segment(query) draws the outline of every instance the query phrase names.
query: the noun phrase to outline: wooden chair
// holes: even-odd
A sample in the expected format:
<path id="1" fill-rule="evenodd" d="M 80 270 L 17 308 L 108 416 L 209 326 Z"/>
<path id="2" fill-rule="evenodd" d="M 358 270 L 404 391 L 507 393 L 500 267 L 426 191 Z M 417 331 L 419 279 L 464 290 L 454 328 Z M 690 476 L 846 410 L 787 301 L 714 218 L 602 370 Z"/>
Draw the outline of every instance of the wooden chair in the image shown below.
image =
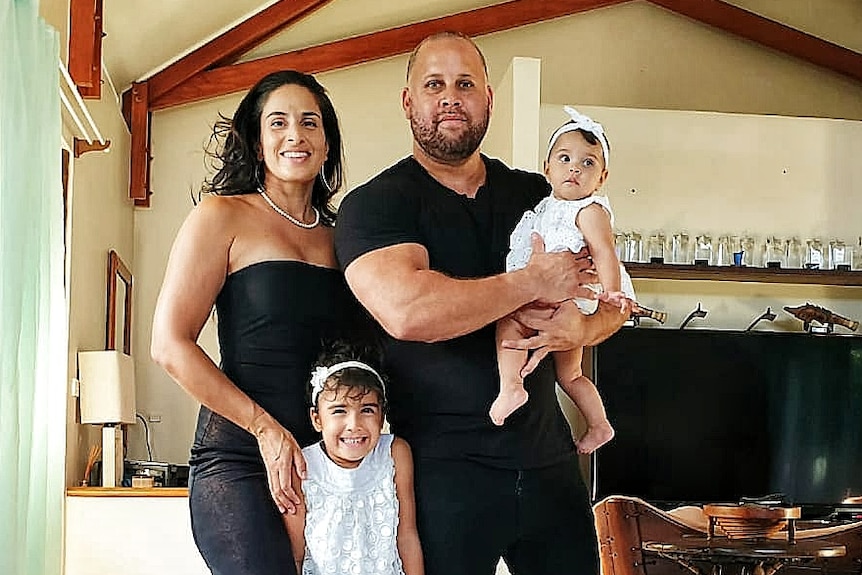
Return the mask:
<path id="1" fill-rule="evenodd" d="M 704 515 L 701 523 L 697 523 L 697 514 L 690 511 L 678 518 L 653 506 L 638 498 L 619 496 L 611 496 L 594 505 L 595 520 L 599 543 L 602 575 L 680 575 L 688 573 L 683 567 L 673 562 L 659 559 L 648 566 L 641 548 L 642 543 L 649 540 L 672 541 L 679 539 L 686 535 L 706 535 L 708 523 Z"/>
<path id="2" fill-rule="evenodd" d="M 643 553 L 641 546 L 644 541 L 674 542 L 686 536 L 706 536 L 709 522 L 701 507 L 687 506 L 665 512 L 638 498 L 623 496 L 610 496 L 594 505 L 602 575 L 692 575 L 685 568 L 671 560 Z M 825 574 L 853 574 L 862 575 L 862 521 L 853 523 L 815 529 L 796 529 L 796 539 L 800 540 L 819 537 L 846 547 L 845 557 L 819 560 L 814 570 L 811 565 L 804 566 L 789 565 L 780 570 L 780 575 L 813 575 L 819 570 Z M 785 538 L 786 534 L 782 532 L 771 537 Z M 723 536 L 722 531 L 716 530 L 716 536 Z"/>

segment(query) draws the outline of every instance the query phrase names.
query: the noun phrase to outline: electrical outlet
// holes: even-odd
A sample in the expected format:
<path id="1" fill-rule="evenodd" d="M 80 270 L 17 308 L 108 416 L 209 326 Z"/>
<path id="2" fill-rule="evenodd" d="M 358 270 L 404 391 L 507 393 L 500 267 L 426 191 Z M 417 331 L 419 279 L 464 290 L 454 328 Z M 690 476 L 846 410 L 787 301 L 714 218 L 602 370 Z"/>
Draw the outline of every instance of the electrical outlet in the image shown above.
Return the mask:
<path id="1" fill-rule="evenodd" d="M 70 382 L 70 395 L 73 397 L 80 397 L 80 380 L 73 377 Z"/>
<path id="2" fill-rule="evenodd" d="M 149 423 L 160 423 L 162 419 L 160 414 L 150 414 L 147 419 Z"/>

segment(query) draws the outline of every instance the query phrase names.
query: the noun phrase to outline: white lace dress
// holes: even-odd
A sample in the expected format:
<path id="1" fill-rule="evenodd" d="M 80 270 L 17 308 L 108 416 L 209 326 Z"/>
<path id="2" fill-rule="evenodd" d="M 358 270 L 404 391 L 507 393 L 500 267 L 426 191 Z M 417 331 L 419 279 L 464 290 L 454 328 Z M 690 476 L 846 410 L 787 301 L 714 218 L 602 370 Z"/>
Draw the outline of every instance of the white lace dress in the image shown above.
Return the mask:
<path id="1" fill-rule="evenodd" d="M 580 210 L 594 203 L 601 205 L 608 213 L 613 227 L 614 219 L 608 198 L 604 196 L 594 195 L 578 200 L 561 200 L 550 195 L 538 203 L 534 209 L 526 211 L 510 236 L 510 250 L 506 259 L 506 270 L 511 271 L 524 268 L 532 255 L 531 240 L 531 232 L 536 232 L 544 239 L 546 252 L 558 252 L 566 250 L 576 252 L 586 246 L 583 234 L 576 224 L 576 218 Z M 634 288 L 630 277 L 624 267 L 620 263 L 621 289 L 630 299 L 635 299 Z M 597 303 L 592 300 L 579 300 L 575 300 L 581 309 L 589 313 L 595 310 Z"/>
<path id="2" fill-rule="evenodd" d="M 404 575 L 396 543 L 399 508 L 394 481 L 395 467 L 391 453 L 392 435 L 383 434 L 374 450 L 355 469 L 345 469 L 332 462 L 324 452 L 319 442 L 303 449 L 307 465 L 307 478 L 302 482 L 307 508 L 305 532 L 306 550 L 302 571 L 302 575 L 367 575 Z"/>

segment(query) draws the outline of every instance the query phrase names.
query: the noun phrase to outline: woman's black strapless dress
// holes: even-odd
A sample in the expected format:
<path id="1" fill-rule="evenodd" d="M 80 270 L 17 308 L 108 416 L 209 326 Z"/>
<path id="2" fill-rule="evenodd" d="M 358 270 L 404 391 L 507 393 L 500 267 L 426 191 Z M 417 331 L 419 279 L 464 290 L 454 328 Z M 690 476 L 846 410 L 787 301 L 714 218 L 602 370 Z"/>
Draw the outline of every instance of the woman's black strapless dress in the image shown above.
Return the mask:
<path id="1" fill-rule="evenodd" d="M 291 432 L 303 448 L 320 438 L 310 423 L 306 390 L 312 365 L 325 338 L 348 337 L 359 328 L 365 317 L 349 290 L 340 271 L 296 261 L 268 261 L 251 265 L 228 276 L 216 302 L 222 371 L 243 391 Z M 256 440 L 250 433 L 203 406 L 200 410 L 190 461 L 190 503 L 193 533 L 199 550 L 214 575 L 257 575 L 294 574 L 295 568 L 288 537 L 281 517 L 270 495 L 266 474 Z"/>

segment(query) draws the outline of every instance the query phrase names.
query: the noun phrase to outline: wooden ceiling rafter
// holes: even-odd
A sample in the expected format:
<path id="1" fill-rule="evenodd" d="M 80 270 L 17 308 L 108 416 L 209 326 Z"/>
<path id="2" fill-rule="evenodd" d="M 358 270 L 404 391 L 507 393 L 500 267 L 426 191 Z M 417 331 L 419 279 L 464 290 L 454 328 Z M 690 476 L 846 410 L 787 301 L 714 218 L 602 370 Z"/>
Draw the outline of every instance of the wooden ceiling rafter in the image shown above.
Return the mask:
<path id="1" fill-rule="evenodd" d="M 754 42 L 862 82 L 862 55 L 856 52 L 735 6 L 720 0 L 648 0 L 654 4 L 718 29 Z"/>
<path id="2" fill-rule="evenodd" d="M 212 69 L 199 74 L 169 92 L 154 96 L 151 102 L 151 109 L 156 110 L 212 98 L 248 89 L 260 78 L 270 72 L 283 69 L 294 69 L 316 74 L 410 52 L 424 38 L 439 31 L 456 30 L 471 36 L 479 36 L 622 3 L 630 0 L 557 0 L 551 3 L 544 0 L 512 0 L 503 3 L 328 43 L 272 56 Z"/>
<path id="3" fill-rule="evenodd" d="M 210 68 L 232 64 L 244 54 L 281 31 L 306 17 L 332 0 L 282 0 L 255 14 L 154 75 L 148 79 L 150 98 L 157 98 L 196 75 Z"/>
<path id="4" fill-rule="evenodd" d="M 294 24 L 332 0 L 280 0 L 257 13 L 150 77 L 140 82 L 135 82 L 123 95 L 122 101 L 123 115 L 131 132 L 129 196 L 138 207 L 148 207 L 150 203 L 149 177 L 150 169 L 150 134 L 149 130 L 152 109 L 150 103 L 153 98 L 179 85 L 198 74 L 214 66 L 224 66 L 236 61 L 240 56 L 284 29 Z"/>
<path id="5" fill-rule="evenodd" d="M 191 53 L 143 82 L 137 83 L 123 95 L 124 113 L 132 131 L 130 195 L 137 205 L 149 206 L 149 121 L 152 111 L 217 97 L 247 89 L 268 72 L 289 68 L 316 74 L 409 52 L 422 38 L 439 31 L 458 30 L 471 36 L 479 36 L 630 1 L 626 0 L 513 0 L 456 14 L 241 63 L 234 63 L 241 55 L 285 28 L 297 22 L 331 0 L 281 0 Z M 740 37 L 847 76 L 862 82 L 862 56 L 858 53 L 719 0 L 648 0 L 653 4 Z M 135 129 L 147 131 L 145 137 L 135 137 Z"/>
<path id="6" fill-rule="evenodd" d="M 123 94 L 123 112 L 132 133 L 130 155 L 130 180 L 129 195 L 138 207 L 148 207 L 150 202 L 149 178 L 150 148 L 149 124 L 152 111 L 170 106 L 155 104 L 173 94 L 186 90 L 185 86 L 198 78 L 219 70 L 248 69 L 245 63 L 223 66 L 225 59 L 234 59 L 273 35 L 272 14 L 258 18 L 265 10 L 181 59 L 149 79 L 136 83 Z M 503 3 L 364 36 L 364 41 L 375 40 L 370 51 L 354 38 L 264 59 L 291 57 L 310 62 L 313 55 L 308 52 L 316 48 L 321 59 L 334 69 L 408 52 L 424 37 L 436 31 L 453 29 L 477 36 L 624 2 L 631 0 L 557 0 L 553 3 L 542 0 L 512 0 Z M 285 68 L 280 60 L 277 66 L 249 74 L 245 73 L 239 87 L 215 94 L 182 101 L 172 105 L 178 105 L 246 89 L 268 72 Z M 279 30 L 295 23 L 330 0 L 302 0 L 305 11 L 285 21 L 283 9 Z M 158 74 L 162 74 L 158 89 L 175 86 L 159 96 L 154 93 L 152 86 Z M 297 4 L 297 0 L 281 0 L 266 10 L 274 10 Z M 242 50 L 225 45 L 228 41 L 242 44 Z M 318 72 L 296 62 L 296 69 Z M 265 22 L 267 33 L 261 32 Z M 145 108 L 146 121 L 142 120 Z M 248 24 L 257 19 L 258 24 Z M 345 42 L 350 50 L 345 52 Z"/>

